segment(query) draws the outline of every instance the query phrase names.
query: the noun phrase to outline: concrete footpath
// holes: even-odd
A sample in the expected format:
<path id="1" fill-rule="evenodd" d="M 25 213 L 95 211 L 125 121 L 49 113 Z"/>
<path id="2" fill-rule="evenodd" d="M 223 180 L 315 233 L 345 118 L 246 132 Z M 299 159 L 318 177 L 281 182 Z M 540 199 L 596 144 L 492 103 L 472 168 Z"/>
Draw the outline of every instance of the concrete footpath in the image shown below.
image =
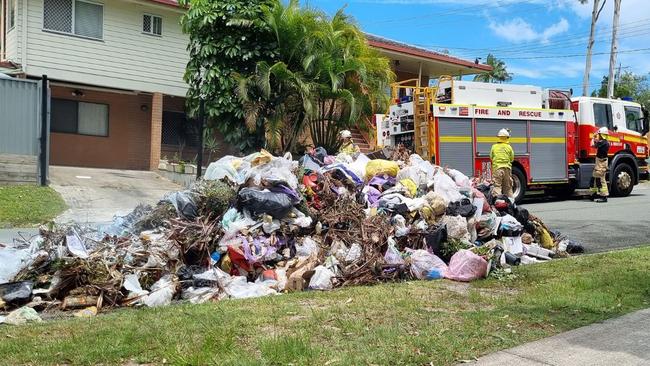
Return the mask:
<path id="1" fill-rule="evenodd" d="M 470 364 L 483 366 L 510 365 L 532 366 L 549 365 L 593 366 L 606 365 L 626 366 L 631 365 L 650 365 L 650 309 L 645 309 L 614 319 L 581 328 L 486 356 Z"/>

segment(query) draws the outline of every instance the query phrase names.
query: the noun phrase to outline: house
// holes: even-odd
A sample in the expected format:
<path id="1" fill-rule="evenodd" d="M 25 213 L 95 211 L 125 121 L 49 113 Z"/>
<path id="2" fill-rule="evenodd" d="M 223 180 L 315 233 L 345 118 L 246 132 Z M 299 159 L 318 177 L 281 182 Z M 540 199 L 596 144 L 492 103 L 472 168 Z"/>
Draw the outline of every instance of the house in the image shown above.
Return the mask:
<path id="1" fill-rule="evenodd" d="M 198 140 L 195 131 L 180 132 L 188 125 L 184 110 L 187 87 L 182 78 L 189 55 L 187 51 L 188 37 L 182 33 L 179 20 L 184 10 L 178 7 L 176 0 L 0 0 L 0 71 L 20 77 L 37 79 L 46 74 L 51 81 L 50 148 L 50 164 L 124 169 L 155 170 L 162 156 L 195 154 Z M 369 36 L 370 44 L 391 59 L 399 80 L 419 77 L 426 83 L 429 78 L 444 74 L 463 75 L 489 70 L 489 67 L 375 36 Z M 233 149 L 222 143 L 220 154 L 232 153 Z"/>

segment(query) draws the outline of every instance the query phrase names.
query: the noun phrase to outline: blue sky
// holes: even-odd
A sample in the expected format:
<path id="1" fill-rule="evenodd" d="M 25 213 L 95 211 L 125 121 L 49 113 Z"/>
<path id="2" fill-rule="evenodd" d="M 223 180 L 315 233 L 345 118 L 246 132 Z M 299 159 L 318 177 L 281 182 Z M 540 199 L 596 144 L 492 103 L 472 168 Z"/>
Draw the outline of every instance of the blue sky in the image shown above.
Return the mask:
<path id="1" fill-rule="evenodd" d="M 513 83 L 530 84 L 546 87 L 574 88 L 574 94 L 580 94 L 584 70 L 586 47 L 593 3 L 581 5 L 578 0 L 349 0 L 301 0 L 331 14 L 346 5 L 346 12 L 352 15 L 366 32 L 438 51 L 447 51 L 452 55 L 473 60 L 477 57 L 485 58 L 489 51 L 505 61 L 510 72 L 514 74 Z M 617 60 L 623 70 L 643 74 L 650 73 L 650 0 L 623 0 L 622 5 L 619 32 L 619 54 Z M 597 89 L 602 78 L 608 71 L 614 1 L 608 0 L 598 22 L 590 82 L 590 89 Z"/>

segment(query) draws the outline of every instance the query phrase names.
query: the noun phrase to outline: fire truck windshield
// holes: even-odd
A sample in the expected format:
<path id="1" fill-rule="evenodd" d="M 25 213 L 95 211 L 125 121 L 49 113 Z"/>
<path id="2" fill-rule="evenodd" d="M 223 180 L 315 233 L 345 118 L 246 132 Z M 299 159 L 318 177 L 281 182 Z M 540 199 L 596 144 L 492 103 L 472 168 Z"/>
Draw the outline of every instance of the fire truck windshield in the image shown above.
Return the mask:
<path id="1" fill-rule="evenodd" d="M 626 125 L 627 129 L 641 133 L 643 132 L 643 123 L 642 119 L 641 110 L 639 107 L 625 106 Z"/>

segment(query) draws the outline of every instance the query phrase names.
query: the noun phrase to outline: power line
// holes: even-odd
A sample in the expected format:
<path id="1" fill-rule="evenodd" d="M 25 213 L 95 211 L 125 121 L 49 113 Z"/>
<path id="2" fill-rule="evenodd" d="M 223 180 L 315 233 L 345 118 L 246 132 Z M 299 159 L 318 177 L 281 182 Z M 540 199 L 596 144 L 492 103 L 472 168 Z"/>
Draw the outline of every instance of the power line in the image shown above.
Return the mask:
<path id="1" fill-rule="evenodd" d="M 540 59 L 559 58 L 582 57 L 587 55 L 585 54 L 573 54 L 571 55 L 564 55 L 542 56 L 520 57 L 506 57 L 501 59 L 507 60 L 524 59 Z M 650 48 L 642 48 L 638 49 L 633 49 L 617 51 L 616 54 L 650 51 Z M 592 55 L 601 55 L 610 54 L 610 52 L 596 52 Z"/>

